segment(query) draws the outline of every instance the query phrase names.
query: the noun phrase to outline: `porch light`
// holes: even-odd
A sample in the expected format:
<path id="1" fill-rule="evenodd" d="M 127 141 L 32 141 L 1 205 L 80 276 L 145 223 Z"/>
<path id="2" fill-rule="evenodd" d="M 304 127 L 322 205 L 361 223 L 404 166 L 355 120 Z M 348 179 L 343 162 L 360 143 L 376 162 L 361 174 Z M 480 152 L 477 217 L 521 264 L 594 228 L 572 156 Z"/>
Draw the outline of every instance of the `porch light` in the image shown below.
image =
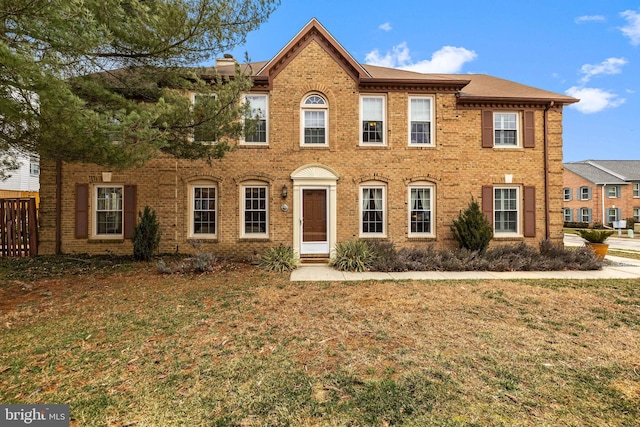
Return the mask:
<path id="1" fill-rule="evenodd" d="M 285 199 L 286 199 L 288 193 L 287 186 L 285 185 L 283 185 L 281 192 L 282 198 Z"/>

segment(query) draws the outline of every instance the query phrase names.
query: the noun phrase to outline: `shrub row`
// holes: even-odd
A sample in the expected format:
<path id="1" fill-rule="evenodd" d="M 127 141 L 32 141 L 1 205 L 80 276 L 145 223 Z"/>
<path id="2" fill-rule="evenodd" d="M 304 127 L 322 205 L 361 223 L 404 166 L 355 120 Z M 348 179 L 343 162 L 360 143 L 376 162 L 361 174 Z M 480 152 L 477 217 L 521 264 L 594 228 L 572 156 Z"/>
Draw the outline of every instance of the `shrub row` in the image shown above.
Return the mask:
<path id="1" fill-rule="evenodd" d="M 363 241 L 364 251 L 373 255 L 366 269 L 373 271 L 388 272 L 415 271 L 547 271 L 570 270 L 599 270 L 602 266 L 602 260 L 598 258 L 590 248 L 583 247 L 568 249 L 545 240 L 541 242 L 539 249 L 523 243 L 515 245 L 504 245 L 489 249 L 484 252 L 468 250 L 464 248 L 453 250 L 446 249 L 442 250 L 435 249 L 431 246 L 424 248 L 404 248 L 397 250 L 392 243 Z M 363 271 L 360 264 L 351 260 L 351 258 L 362 258 L 362 253 L 355 254 L 342 252 L 342 246 L 338 245 L 332 265 L 343 271 Z M 351 269 L 356 264 L 358 269 Z M 355 245 L 349 245 L 350 250 Z"/>

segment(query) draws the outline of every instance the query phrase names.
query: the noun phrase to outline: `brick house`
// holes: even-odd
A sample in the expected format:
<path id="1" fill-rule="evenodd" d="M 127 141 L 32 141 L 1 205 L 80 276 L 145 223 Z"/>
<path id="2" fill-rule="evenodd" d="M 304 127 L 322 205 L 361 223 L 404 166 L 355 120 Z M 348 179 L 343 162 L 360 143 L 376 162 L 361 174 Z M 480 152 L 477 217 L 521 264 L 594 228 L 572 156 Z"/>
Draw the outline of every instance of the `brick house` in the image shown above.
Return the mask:
<path id="1" fill-rule="evenodd" d="M 588 160 L 586 161 L 565 163 L 563 174 L 563 214 L 565 222 L 583 222 L 591 224 L 598 223 L 611 225 L 614 221 L 625 220 L 633 218 L 636 222 L 640 222 L 640 160 Z"/>
<path id="2" fill-rule="evenodd" d="M 292 247 L 300 257 L 329 256 L 337 242 L 357 238 L 391 241 L 399 247 L 411 245 L 455 247 L 450 228 L 453 219 L 476 198 L 496 230 L 492 244 L 522 242 L 535 244 L 547 237 L 558 243 L 562 241 L 562 108 L 577 99 L 485 75 L 426 74 L 360 64 L 313 18 L 272 60 L 252 64 L 254 84 L 246 98 L 261 118 L 256 134 L 238 142 L 238 149 L 211 163 L 161 158 L 150 161 L 145 167 L 112 172 L 91 164 L 64 164 L 56 171 L 56 165 L 43 161 L 41 180 L 42 204 L 41 253 L 132 253 L 130 237 L 138 213 L 146 205 L 156 210 L 162 230 L 161 252 L 192 252 L 194 244 L 201 250 L 237 257 L 252 256 L 280 243 Z M 224 60 L 216 65 L 221 74 L 232 68 Z"/>

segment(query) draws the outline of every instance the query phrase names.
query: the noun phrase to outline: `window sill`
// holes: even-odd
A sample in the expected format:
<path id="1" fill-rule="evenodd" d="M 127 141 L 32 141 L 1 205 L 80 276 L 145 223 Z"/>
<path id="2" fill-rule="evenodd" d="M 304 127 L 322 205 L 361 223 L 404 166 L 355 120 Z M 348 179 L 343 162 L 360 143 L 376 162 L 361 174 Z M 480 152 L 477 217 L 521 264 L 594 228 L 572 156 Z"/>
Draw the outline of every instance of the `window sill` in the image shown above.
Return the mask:
<path id="1" fill-rule="evenodd" d="M 311 144 L 303 144 L 299 146 L 302 149 L 308 149 L 325 150 L 329 150 L 330 148 L 331 147 L 327 144 L 319 144 L 315 145 Z"/>
<path id="2" fill-rule="evenodd" d="M 410 235 L 406 238 L 411 241 L 418 241 L 433 242 L 437 241 L 437 240 L 436 236 L 422 236 Z"/>
<path id="3" fill-rule="evenodd" d="M 411 149 L 435 149 L 437 145 L 433 144 L 408 144 L 408 148 Z"/>

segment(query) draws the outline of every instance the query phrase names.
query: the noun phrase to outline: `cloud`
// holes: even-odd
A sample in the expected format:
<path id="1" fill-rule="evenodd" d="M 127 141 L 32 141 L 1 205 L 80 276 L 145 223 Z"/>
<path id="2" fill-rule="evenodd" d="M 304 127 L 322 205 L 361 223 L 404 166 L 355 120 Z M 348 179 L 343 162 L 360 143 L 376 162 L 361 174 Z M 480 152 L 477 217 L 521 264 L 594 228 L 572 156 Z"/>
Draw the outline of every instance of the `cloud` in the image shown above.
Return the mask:
<path id="1" fill-rule="evenodd" d="M 595 65 L 590 64 L 586 64 L 582 66 L 580 72 L 585 75 L 580 80 L 583 84 L 588 82 L 592 77 L 602 74 L 609 75 L 617 74 L 621 73 L 621 67 L 629 62 L 624 58 L 618 58 L 612 57 L 607 59 L 599 64 Z"/>
<path id="2" fill-rule="evenodd" d="M 445 46 L 433 54 L 430 60 L 424 60 L 413 63 L 410 56 L 410 50 L 405 41 L 391 48 L 393 50 L 383 55 L 376 49 L 368 53 L 365 57 L 365 63 L 393 68 L 397 68 L 424 73 L 456 73 L 460 71 L 466 62 L 470 62 L 477 58 L 477 54 L 473 51 L 461 47 Z"/>
<path id="3" fill-rule="evenodd" d="M 640 45 L 640 13 L 630 10 L 623 11 L 619 14 L 627 21 L 627 25 L 620 28 L 624 36 L 629 37 L 631 41 L 631 44 L 635 46 Z"/>
<path id="4" fill-rule="evenodd" d="M 390 23 L 388 22 L 384 22 L 386 23 L 381 24 L 378 28 L 383 31 L 388 32 L 392 30 L 392 27 Z"/>
<path id="5" fill-rule="evenodd" d="M 603 16 L 599 15 L 586 15 L 575 18 L 575 23 L 580 24 L 586 22 L 602 22 L 606 20 L 607 19 Z"/>
<path id="6" fill-rule="evenodd" d="M 590 114 L 599 112 L 609 108 L 614 108 L 623 104 L 626 100 L 611 92 L 596 88 L 588 88 L 575 86 L 566 90 L 565 93 L 570 96 L 580 99 L 580 102 L 569 106 L 585 114 Z"/>

